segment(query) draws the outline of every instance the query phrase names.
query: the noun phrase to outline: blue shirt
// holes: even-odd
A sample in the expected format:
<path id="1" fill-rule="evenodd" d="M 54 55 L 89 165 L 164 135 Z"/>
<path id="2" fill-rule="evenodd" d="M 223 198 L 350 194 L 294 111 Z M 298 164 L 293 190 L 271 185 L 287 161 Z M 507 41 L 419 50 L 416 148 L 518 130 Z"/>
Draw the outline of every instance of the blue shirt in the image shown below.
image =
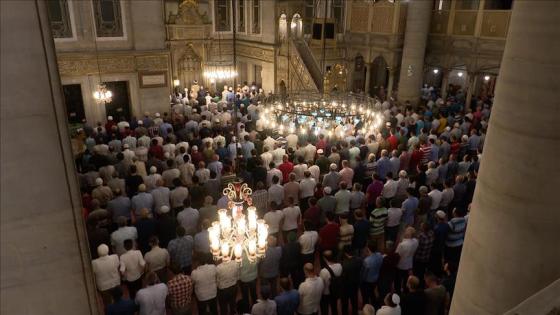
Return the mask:
<path id="1" fill-rule="evenodd" d="M 134 315 L 136 310 L 136 306 L 134 302 L 132 300 L 128 299 L 122 299 L 120 300 L 107 306 L 107 315 Z"/>
<path id="2" fill-rule="evenodd" d="M 167 248 L 169 252 L 172 263 L 176 263 L 182 268 L 191 266 L 192 262 L 192 254 L 194 242 L 192 237 L 189 234 L 180 238 L 177 238 L 170 241 Z"/>
<path id="3" fill-rule="evenodd" d="M 362 275 L 363 281 L 369 283 L 374 283 L 378 281 L 380 269 L 383 262 L 383 257 L 380 252 L 376 252 L 366 257 L 363 261 L 363 266 Z"/>
<path id="4" fill-rule="evenodd" d="M 113 215 L 113 221 L 117 222 L 116 221 L 116 220 L 119 216 L 123 216 L 130 220 L 131 219 L 131 215 L 130 211 L 131 207 L 131 202 L 129 198 L 124 196 L 119 196 L 114 199 L 108 202 L 107 205 L 107 210 L 111 212 Z"/>
<path id="5" fill-rule="evenodd" d="M 377 174 L 381 177 L 379 178 L 384 179 L 386 178 L 386 174 L 392 170 L 392 165 L 390 161 L 387 157 L 383 157 L 379 159 L 377 163 Z"/>
<path id="6" fill-rule="evenodd" d="M 273 278 L 278 276 L 279 270 L 279 265 L 282 254 L 282 249 L 279 245 L 275 247 L 268 247 L 266 250 L 265 257 L 261 260 L 260 264 L 260 273 L 261 277 L 266 278 Z"/>
<path id="7" fill-rule="evenodd" d="M 292 290 L 285 292 L 275 297 L 275 301 L 277 305 L 277 315 L 293 315 L 296 311 L 299 305 L 299 294 L 297 290 L 293 289 Z"/>
<path id="8" fill-rule="evenodd" d="M 403 211 L 402 220 L 404 224 L 413 225 L 414 223 L 414 217 L 415 211 L 418 207 L 419 202 L 418 198 L 417 198 L 413 196 L 409 196 L 404 202 L 403 200 L 402 207 Z"/>
<path id="9" fill-rule="evenodd" d="M 139 215 L 142 208 L 146 208 L 152 211 L 153 211 L 154 202 L 153 197 L 151 194 L 145 192 L 141 192 L 136 195 L 136 196 L 132 197 L 132 207 L 134 210 L 136 215 Z"/>

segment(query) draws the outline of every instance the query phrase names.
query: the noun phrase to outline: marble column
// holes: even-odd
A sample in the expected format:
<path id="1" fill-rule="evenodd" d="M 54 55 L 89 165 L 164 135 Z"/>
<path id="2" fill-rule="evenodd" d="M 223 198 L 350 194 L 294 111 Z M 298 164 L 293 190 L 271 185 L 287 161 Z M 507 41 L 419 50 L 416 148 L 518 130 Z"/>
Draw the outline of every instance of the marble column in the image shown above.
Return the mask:
<path id="1" fill-rule="evenodd" d="M 390 68 L 388 71 L 389 74 L 387 88 L 386 95 L 387 99 L 390 99 L 391 96 L 393 91 L 394 82 L 395 70 L 394 68 Z"/>
<path id="2" fill-rule="evenodd" d="M 488 131 L 459 271 L 450 314 L 501 314 L 511 309 L 560 277 L 560 246 L 558 242 L 560 215 L 558 203 L 558 193 L 560 185 L 560 166 L 558 158 L 560 151 L 560 135 L 557 131 L 560 103 L 557 93 L 560 89 L 560 29 L 556 23 L 560 18 L 560 2 L 544 0 L 530 1 L 516 1 L 513 6 L 510 25 L 497 85 L 494 105 Z"/>
<path id="3" fill-rule="evenodd" d="M 48 17 L 46 0 L 25 1 L 6 0 L 0 2 L 1 25 L 0 29 L 1 51 L 0 154 L 1 210 L 0 230 L 1 234 L 0 293 L 0 314 L 101 314 L 97 303 L 81 206 L 81 197 L 75 171 L 68 131 L 62 90 Z"/>
<path id="4" fill-rule="evenodd" d="M 373 64 L 371 63 L 366 63 L 365 81 L 364 92 L 365 94 L 369 96 L 370 88 L 370 84 L 372 68 Z"/>
<path id="5" fill-rule="evenodd" d="M 471 103 L 474 91 L 475 91 L 477 82 L 478 74 L 477 74 L 473 72 L 468 72 L 468 76 L 466 80 L 467 84 L 467 93 L 465 103 L 466 108 L 470 108 L 471 107 Z"/>
<path id="6" fill-rule="evenodd" d="M 417 104 L 421 95 L 421 90 L 424 74 L 423 70 L 425 53 L 429 29 L 433 3 L 431 1 L 419 0 L 410 0 L 408 5 L 406 25 L 402 58 L 398 89 L 398 99 L 402 102 L 409 101 L 413 104 Z"/>
<path id="7" fill-rule="evenodd" d="M 446 69 L 444 69 L 440 72 L 442 72 L 442 76 L 441 91 L 441 96 L 444 101 L 446 100 L 448 91 L 448 82 L 450 71 Z"/>

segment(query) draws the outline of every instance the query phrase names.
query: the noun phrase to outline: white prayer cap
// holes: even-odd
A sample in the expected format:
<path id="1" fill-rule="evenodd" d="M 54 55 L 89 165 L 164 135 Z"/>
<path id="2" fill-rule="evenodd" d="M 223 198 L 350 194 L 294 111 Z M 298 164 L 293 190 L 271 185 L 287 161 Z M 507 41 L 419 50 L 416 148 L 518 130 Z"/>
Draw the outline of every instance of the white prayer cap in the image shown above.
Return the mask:
<path id="1" fill-rule="evenodd" d="M 462 138 L 463 141 L 467 141 L 468 140 L 468 136 L 467 135 L 463 135 Z"/>
<path id="2" fill-rule="evenodd" d="M 145 184 L 141 184 L 138 186 L 138 190 L 141 192 L 145 192 L 146 190 L 146 186 Z"/>
<path id="3" fill-rule="evenodd" d="M 337 165 L 335 163 L 331 163 L 333 164 L 330 164 L 330 170 L 335 171 L 337 170 Z"/>
<path id="4" fill-rule="evenodd" d="M 318 149 L 317 152 L 317 154 L 323 154 L 324 153 L 323 149 Z"/>
<path id="5" fill-rule="evenodd" d="M 231 87 L 230 86 L 228 90 L 230 91 L 233 91 L 233 88 Z"/>
<path id="6" fill-rule="evenodd" d="M 155 174 L 157 172 L 157 168 L 155 166 L 151 166 L 150 168 L 150 172 L 151 174 Z"/>
<path id="7" fill-rule="evenodd" d="M 428 187 L 426 186 L 422 186 L 419 188 L 419 192 L 422 193 L 427 193 L 428 191 Z"/>
<path id="8" fill-rule="evenodd" d="M 165 152 L 164 155 L 165 158 L 168 159 L 170 158 L 170 153 L 169 152 Z"/>
<path id="9" fill-rule="evenodd" d="M 155 113 L 155 117 L 160 117 L 160 113 Z"/>
<path id="10" fill-rule="evenodd" d="M 325 186 L 323 190 L 325 194 L 330 195 L 332 191 L 331 187 L 327 186 L 326 188 Z"/>
<path id="11" fill-rule="evenodd" d="M 447 214 L 443 211 L 442 210 L 438 210 L 437 212 L 436 210 L 436 216 L 441 219 L 445 219 L 446 215 Z"/>
<path id="12" fill-rule="evenodd" d="M 448 126 L 444 129 L 447 131 L 450 131 L 451 129 L 452 128 Z"/>
<path id="13" fill-rule="evenodd" d="M 168 213 L 170 210 L 169 206 L 163 205 L 162 207 L 161 205 L 160 212 L 163 213 Z"/>
<path id="14" fill-rule="evenodd" d="M 108 116 L 108 120 L 111 121 L 113 120 L 113 117 L 112 116 Z"/>
<path id="15" fill-rule="evenodd" d="M 143 121 L 142 120 L 138 120 L 137 123 L 139 125 L 143 125 Z"/>
<path id="16" fill-rule="evenodd" d="M 400 303 L 400 299 L 399 295 L 393 293 L 391 297 L 393 303 L 397 305 L 401 304 Z"/>
<path id="17" fill-rule="evenodd" d="M 102 244 L 98 246 L 97 249 L 98 256 L 103 257 L 103 256 L 107 256 L 109 252 L 109 247 L 107 245 L 103 244 Z"/>
<path id="18" fill-rule="evenodd" d="M 103 180 L 102 179 L 98 177 L 97 179 L 96 177 L 95 183 L 98 187 L 99 186 L 103 184 Z"/>

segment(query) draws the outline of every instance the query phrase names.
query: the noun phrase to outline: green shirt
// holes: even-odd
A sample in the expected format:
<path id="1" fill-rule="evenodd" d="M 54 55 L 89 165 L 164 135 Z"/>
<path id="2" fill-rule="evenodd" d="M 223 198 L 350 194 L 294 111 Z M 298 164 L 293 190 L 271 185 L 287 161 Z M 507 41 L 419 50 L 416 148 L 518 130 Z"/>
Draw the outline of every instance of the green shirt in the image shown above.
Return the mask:
<path id="1" fill-rule="evenodd" d="M 241 264 L 239 277 L 242 282 L 250 282 L 256 279 L 258 274 L 257 264 L 256 262 L 252 263 L 247 258 L 246 254 L 243 254 L 243 259 Z"/>
<path id="2" fill-rule="evenodd" d="M 371 212 L 369 220 L 370 222 L 370 235 L 379 235 L 384 233 L 384 229 L 386 221 L 388 216 L 388 212 L 387 208 L 383 207 L 381 208 L 376 208 Z"/>

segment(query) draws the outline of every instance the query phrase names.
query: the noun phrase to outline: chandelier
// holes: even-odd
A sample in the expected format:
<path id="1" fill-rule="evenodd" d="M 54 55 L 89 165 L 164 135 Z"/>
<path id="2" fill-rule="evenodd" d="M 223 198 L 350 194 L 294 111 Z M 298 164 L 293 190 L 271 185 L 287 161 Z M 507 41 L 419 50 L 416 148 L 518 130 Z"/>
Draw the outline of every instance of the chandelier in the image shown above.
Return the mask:
<path id="1" fill-rule="evenodd" d="M 97 89 L 93 94 L 94 98 L 98 104 L 103 103 L 110 103 L 112 100 L 112 92 L 105 87 L 107 86 L 103 83 L 98 85 Z"/>
<path id="2" fill-rule="evenodd" d="M 384 120 L 380 110 L 381 104 L 374 98 L 351 93 L 344 95 L 333 94 L 329 95 L 308 93 L 304 94 L 291 94 L 289 98 L 285 99 L 274 97 L 264 106 L 263 125 L 268 129 L 282 135 L 286 133 L 296 133 L 298 129 L 303 136 L 310 132 L 317 136 L 321 133 L 325 136 L 342 138 L 360 133 L 365 136 L 373 134 L 378 130 Z"/>
<path id="3" fill-rule="evenodd" d="M 229 209 L 222 209 L 218 210 L 218 221 L 213 222 L 211 227 L 208 228 L 211 251 L 215 260 L 229 261 L 234 259 L 237 262 L 241 263 L 244 252 L 250 262 L 254 262 L 259 258 L 264 257 L 267 243 L 268 231 L 268 226 L 264 220 L 257 218 L 256 208 L 252 204 L 251 196 L 252 191 L 247 184 L 237 181 L 228 185 L 223 192 L 229 199 L 228 206 Z M 248 205 L 245 211 L 244 204 Z"/>

